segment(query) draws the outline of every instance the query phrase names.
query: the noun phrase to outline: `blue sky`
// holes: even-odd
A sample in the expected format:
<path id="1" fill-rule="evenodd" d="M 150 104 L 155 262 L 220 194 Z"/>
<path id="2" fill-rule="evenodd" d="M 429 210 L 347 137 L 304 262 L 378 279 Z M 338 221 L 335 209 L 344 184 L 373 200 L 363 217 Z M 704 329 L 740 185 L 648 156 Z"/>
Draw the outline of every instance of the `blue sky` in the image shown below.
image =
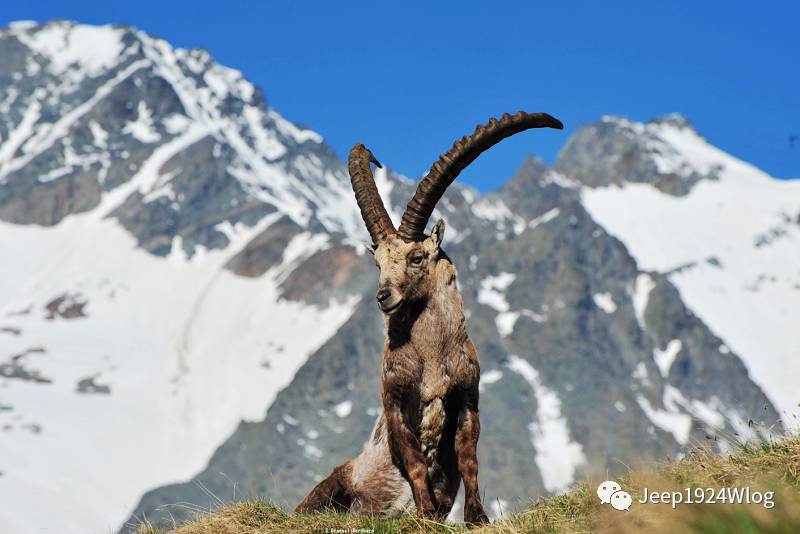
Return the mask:
<path id="1" fill-rule="evenodd" d="M 593 122 L 606 113 L 642 120 L 670 112 L 684 113 L 710 142 L 778 177 L 800 177 L 800 142 L 790 151 L 788 137 L 800 133 L 800 42 L 797 31 L 800 3 L 706 2 L 380 2 L 152 1 L 120 2 L 73 0 L 66 2 L 6 3 L 0 15 L 2 25 L 12 20 L 66 18 L 88 23 L 129 23 L 179 46 L 207 48 L 219 62 L 238 69 L 262 88 L 270 104 L 289 119 L 318 130 L 342 157 L 354 142 L 365 142 L 383 162 L 411 177 L 418 177 L 456 138 L 471 131 L 476 123 L 508 110 L 547 111 L 565 122 L 565 131 L 530 131 L 508 140 L 480 158 L 461 178 L 484 191 L 496 189 L 512 174 L 526 154 L 537 154 L 550 163 L 578 125 Z"/>

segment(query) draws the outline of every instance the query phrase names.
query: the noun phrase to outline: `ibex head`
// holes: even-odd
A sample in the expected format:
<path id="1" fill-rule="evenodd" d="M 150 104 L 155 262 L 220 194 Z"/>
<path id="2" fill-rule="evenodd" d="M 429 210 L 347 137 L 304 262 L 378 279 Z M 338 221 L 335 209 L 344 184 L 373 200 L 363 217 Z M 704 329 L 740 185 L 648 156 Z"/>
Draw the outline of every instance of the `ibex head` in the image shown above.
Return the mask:
<path id="1" fill-rule="evenodd" d="M 457 141 L 449 151 L 441 156 L 422 180 L 404 213 L 399 229 L 395 230 L 377 190 L 369 163 L 380 164 L 370 151 L 362 144 L 355 145 L 350 152 L 348 165 L 351 181 L 362 216 L 372 240 L 372 250 L 380 271 L 379 288 L 376 297 L 381 311 L 390 315 L 401 309 L 405 303 L 417 301 L 428 296 L 435 285 L 438 262 L 445 257 L 440 248 L 444 232 L 444 223 L 440 220 L 434 226 L 430 235 L 424 233 L 429 219 L 437 203 L 458 174 L 483 152 L 506 137 L 531 128 L 551 127 L 559 129 L 564 128 L 560 121 L 544 113 L 531 114 L 520 112 L 514 115 L 504 114 L 500 120 L 492 118 L 487 125 L 479 125 L 474 133 Z"/>

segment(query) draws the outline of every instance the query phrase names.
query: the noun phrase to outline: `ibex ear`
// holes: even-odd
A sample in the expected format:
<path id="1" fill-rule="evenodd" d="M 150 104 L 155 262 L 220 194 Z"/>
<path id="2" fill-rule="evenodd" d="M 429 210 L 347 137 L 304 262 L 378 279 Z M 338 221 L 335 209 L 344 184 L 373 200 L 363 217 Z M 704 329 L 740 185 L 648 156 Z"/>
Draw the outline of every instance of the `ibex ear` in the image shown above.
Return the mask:
<path id="1" fill-rule="evenodd" d="M 373 244 L 367 242 L 363 242 L 363 245 L 370 254 L 374 256 L 377 248 L 377 246 Z"/>
<path id="2" fill-rule="evenodd" d="M 432 229 L 430 239 L 432 240 L 434 247 L 438 250 L 443 240 L 445 227 L 445 223 L 443 219 L 439 219 L 435 224 Z"/>

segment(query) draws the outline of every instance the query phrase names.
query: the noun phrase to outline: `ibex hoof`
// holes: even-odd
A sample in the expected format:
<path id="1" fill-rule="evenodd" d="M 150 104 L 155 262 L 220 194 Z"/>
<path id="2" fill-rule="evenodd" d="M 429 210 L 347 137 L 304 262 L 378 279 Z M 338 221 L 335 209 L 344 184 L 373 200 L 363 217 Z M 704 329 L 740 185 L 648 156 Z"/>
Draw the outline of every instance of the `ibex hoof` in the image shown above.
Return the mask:
<path id="1" fill-rule="evenodd" d="M 483 510 L 478 510 L 472 511 L 465 513 L 464 521 L 469 525 L 478 525 L 485 524 L 489 523 L 489 519 Z"/>

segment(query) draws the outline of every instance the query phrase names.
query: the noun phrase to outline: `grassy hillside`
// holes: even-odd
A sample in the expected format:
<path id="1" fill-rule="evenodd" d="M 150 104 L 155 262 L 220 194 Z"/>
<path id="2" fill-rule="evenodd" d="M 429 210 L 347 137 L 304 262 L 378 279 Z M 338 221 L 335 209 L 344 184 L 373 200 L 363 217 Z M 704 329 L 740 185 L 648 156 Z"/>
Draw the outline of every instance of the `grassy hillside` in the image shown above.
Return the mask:
<path id="1" fill-rule="evenodd" d="M 596 494 L 598 481 L 585 481 L 566 494 L 532 503 L 528 510 L 487 526 L 469 530 L 475 534 L 504 534 L 534 532 L 582 533 L 693 532 L 714 533 L 743 532 L 800 533 L 800 437 L 791 437 L 778 441 L 741 446 L 734 454 L 722 456 L 700 449 L 694 450 L 685 459 L 647 471 L 634 471 L 616 481 L 635 499 L 629 511 L 617 511 L 608 504 L 601 504 Z M 279 532 L 292 533 L 316 532 L 321 533 L 461 533 L 468 530 L 461 524 L 444 524 L 421 520 L 411 515 L 390 522 L 367 517 L 350 517 L 333 513 L 291 515 L 264 500 L 224 506 L 209 513 L 200 513 L 191 521 L 170 531 L 175 534 L 255 534 Z M 747 487 L 754 491 L 774 491 L 772 509 L 760 504 L 678 504 L 674 510 L 670 504 L 638 503 L 644 489 L 661 492 L 698 488 Z M 159 530 L 143 524 L 139 534 L 163 534 Z"/>

